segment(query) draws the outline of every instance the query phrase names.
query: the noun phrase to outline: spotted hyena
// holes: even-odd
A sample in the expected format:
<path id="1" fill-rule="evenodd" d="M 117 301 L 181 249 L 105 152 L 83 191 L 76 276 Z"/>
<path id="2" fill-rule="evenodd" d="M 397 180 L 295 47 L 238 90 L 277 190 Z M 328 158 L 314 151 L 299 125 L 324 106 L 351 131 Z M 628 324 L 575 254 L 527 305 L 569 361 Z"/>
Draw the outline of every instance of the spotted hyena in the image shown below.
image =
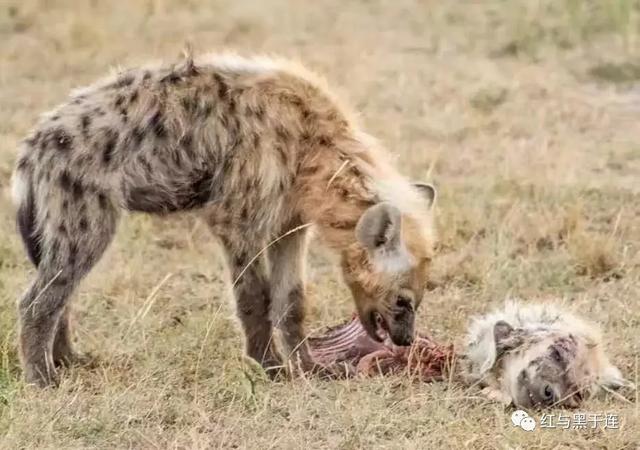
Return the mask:
<path id="1" fill-rule="evenodd" d="M 112 240 L 122 209 L 162 215 L 192 210 L 203 218 L 220 241 L 230 269 L 238 315 L 246 336 L 246 353 L 268 369 L 282 365 L 281 354 L 292 358 L 302 370 L 316 370 L 304 340 L 304 269 L 308 224 L 312 224 L 323 242 L 340 256 L 343 273 L 366 329 L 375 337 L 379 326 L 385 327 L 396 344 L 405 345 L 412 341 L 414 313 L 420 303 L 434 243 L 431 215 L 435 192 L 431 185 L 410 183 L 395 170 L 373 140 L 362 132 L 317 76 L 287 61 L 214 54 L 169 65 L 157 65 L 125 71 L 72 93 L 68 101 L 45 115 L 25 140 L 18 159 L 13 182 L 19 229 L 31 261 L 38 267 L 35 279 L 19 303 L 21 356 L 27 381 L 46 386 L 56 381 L 56 366 L 75 360 L 70 341 L 68 299 L 81 279 L 91 270 Z M 282 353 L 275 350 L 271 340 L 274 324 L 282 333 Z"/>
<path id="2" fill-rule="evenodd" d="M 470 326 L 462 357 L 460 361 L 463 377 L 468 383 L 482 387 L 485 394 L 492 399 L 527 408 L 559 406 L 576 407 L 586 398 L 595 394 L 602 389 L 633 388 L 632 384 L 624 379 L 618 369 L 609 362 L 601 334 L 597 326 L 563 309 L 548 303 L 530 304 L 509 300 L 502 309 L 475 319 Z"/>

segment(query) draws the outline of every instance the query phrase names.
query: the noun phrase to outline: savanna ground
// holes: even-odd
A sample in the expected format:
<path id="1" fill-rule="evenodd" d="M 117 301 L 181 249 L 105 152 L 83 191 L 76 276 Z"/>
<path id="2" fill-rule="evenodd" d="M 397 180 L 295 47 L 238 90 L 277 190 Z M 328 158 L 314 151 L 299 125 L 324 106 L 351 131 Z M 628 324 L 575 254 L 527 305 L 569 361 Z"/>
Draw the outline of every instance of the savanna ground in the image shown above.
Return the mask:
<path id="1" fill-rule="evenodd" d="M 231 47 L 246 52 L 270 52 L 298 58 L 321 73 L 361 111 L 366 128 L 396 154 L 402 169 L 415 178 L 433 181 L 438 187 L 439 254 L 418 324 L 444 343 L 461 337 L 469 317 L 501 304 L 507 295 L 562 301 L 603 325 L 613 358 L 627 377 L 638 383 L 640 343 L 640 111 L 640 2 L 628 0 L 394 1 L 220 1 L 172 0 L 122 1 L 4 0 L 0 7 L 0 212 L 0 448 L 196 447 L 276 448 L 466 448 L 637 448 L 640 442 L 640 407 L 637 397 L 625 401 L 613 398 L 588 402 L 581 411 L 619 414 L 621 429 L 523 431 L 510 426 L 510 411 L 454 384 L 414 384 L 401 377 L 329 382 L 310 379 L 273 383 L 244 358 L 217 243 L 189 216 L 167 220 L 134 215 L 122 221 L 118 237 L 105 258 L 79 290 L 74 301 L 77 346 L 96 357 L 96 367 L 67 370 L 60 389 L 41 391 L 23 385 L 16 353 L 15 302 L 33 273 L 15 231 L 8 187 L 17 144 L 40 113 L 63 99 L 70 88 L 90 82 L 112 68 L 159 58 L 174 61 L 187 41 L 199 52 Z M 314 245 L 309 264 L 310 328 L 315 329 L 350 316 L 353 305 L 330 258 Z"/>

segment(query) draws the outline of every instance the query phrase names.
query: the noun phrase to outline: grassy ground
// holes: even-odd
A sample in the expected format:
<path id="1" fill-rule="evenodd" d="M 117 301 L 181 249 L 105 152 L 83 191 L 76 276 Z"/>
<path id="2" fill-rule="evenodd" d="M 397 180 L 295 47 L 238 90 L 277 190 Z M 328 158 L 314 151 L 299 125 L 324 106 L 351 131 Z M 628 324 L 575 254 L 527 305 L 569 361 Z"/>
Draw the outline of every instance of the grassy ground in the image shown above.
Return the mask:
<path id="1" fill-rule="evenodd" d="M 367 128 L 397 154 L 404 170 L 417 178 L 432 180 L 439 188 L 440 253 L 418 324 L 444 342 L 460 337 L 469 317 L 501 303 L 508 294 L 534 299 L 558 298 L 604 326 L 614 360 L 628 377 L 638 382 L 640 343 L 640 131 L 639 1 L 624 0 L 396 1 L 327 1 L 155 0 L 140 1 L 4 0 L 0 6 L 0 237 L 0 448 L 102 448 L 106 447 L 361 448 L 637 448 L 640 438 L 640 403 L 611 399 L 589 402 L 582 411 L 619 414 L 620 430 L 539 430 L 529 433 L 511 427 L 510 412 L 452 384 L 417 385 L 400 378 L 324 382 L 309 380 L 270 384 L 241 354 L 242 340 L 235 322 L 217 246 L 198 223 L 188 217 L 162 220 L 137 215 L 124 220 L 114 246 L 78 292 L 74 304 L 77 346 L 97 357 L 97 368 L 68 370 L 59 389 L 42 392 L 22 385 L 15 347 L 15 302 L 33 272 L 16 235 L 7 189 L 17 143 L 41 112 L 61 101 L 70 88 L 87 83 L 112 67 L 177 56 L 187 41 L 199 52 L 230 47 L 249 52 L 272 52 L 299 58 L 325 75 L 361 111 Z M 315 328 L 342 320 L 352 312 L 350 299 L 328 257 L 316 246 L 310 258 L 310 327 Z"/>

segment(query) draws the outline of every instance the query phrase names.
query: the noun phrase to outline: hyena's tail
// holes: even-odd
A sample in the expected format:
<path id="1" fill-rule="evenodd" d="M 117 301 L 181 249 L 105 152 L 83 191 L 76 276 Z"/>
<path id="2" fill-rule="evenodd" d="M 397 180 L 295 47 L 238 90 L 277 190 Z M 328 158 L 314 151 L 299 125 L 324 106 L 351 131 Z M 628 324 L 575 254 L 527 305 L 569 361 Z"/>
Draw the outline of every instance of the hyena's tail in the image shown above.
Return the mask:
<path id="1" fill-rule="evenodd" d="M 39 265 L 42 251 L 40 233 L 37 228 L 37 208 L 35 200 L 33 181 L 33 172 L 24 164 L 19 163 L 12 177 L 12 188 L 13 200 L 18 209 L 17 214 L 17 225 L 27 251 L 29 258 L 36 267 Z"/>

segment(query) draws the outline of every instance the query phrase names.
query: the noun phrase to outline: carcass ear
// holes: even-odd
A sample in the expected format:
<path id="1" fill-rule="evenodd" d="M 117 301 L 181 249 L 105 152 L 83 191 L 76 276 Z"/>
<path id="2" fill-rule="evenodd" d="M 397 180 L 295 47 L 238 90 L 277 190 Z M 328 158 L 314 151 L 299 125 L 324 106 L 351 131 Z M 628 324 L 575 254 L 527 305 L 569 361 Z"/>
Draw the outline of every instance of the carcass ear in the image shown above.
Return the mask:
<path id="1" fill-rule="evenodd" d="M 434 186 L 427 183 L 419 183 L 414 183 L 413 185 L 420 193 L 425 199 L 428 209 L 433 208 L 437 197 L 437 192 Z"/>
<path id="2" fill-rule="evenodd" d="M 373 206 L 366 210 L 357 223 L 355 231 L 357 239 L 368 251 L 379 270 L 386 271 L 399 271 L 406 270 L 413 262 L 402 241 L 402 215 L 398 208 L 386 202 L 382 202 Z"/>
<path id="3" fill-rule="evenodd" d="M 496 354 L 498 357 L 506 352 L 519 346 L 522 342 L 521 336 L 510 324 L 503 320 L 501 320 L 495 323 L 493 332 L 496 349 Z"/>

